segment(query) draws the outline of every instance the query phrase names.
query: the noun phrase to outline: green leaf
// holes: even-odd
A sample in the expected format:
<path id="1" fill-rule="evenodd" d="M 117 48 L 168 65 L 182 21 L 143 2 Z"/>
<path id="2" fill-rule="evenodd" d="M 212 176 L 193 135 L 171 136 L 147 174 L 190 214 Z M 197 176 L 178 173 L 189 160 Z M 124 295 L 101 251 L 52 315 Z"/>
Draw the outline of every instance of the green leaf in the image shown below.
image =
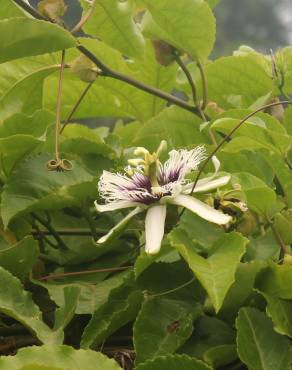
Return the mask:
<path id="1" fill-rule="evenodd" d="M 72 160 L 73 166 L 72 171 L 60 173 L 60 172 L 47 171 L 46 164 L 52 157 L 46 154 L 32 157 L 21 163 L 14 171 L 3 189 L 1 211 L 4 224 L 7 226 L 10 220 L 18 214 L 35 210 L 44 210 L 59 209 L 69 205 L 76 205 L 80 203 L 80 200 L 87 198 L 96 191 L 95 188 L 94 178 L 82 167 L 76 162 Z"/>
<path id="2" fill-rule="evenodd" d="M 19 160 L 24 158 L 40 145 L 40 143 L 44 141 L 44 139 L 39 139 L 29 135 L 15 135 L 4 138 L 0 138 L 0 166 L 3 178 L 6 179 L 10 174 Z"/>
<path id="3" fill-rule="evenodd" d="M 155 117 L 146 122 L 137 132 L 132 144 L 136 146 L 142 146 L 151 151 L 156 150 L 162 139 L 167 140 L 170 148 L 174 148 L 197 144 L 201 144 L 209 141 L 205 134 L 201 133 L 199 128 L 201 120 L 192 113 L 185 111 L 180 108 L 172 106 L 173 107 L 167 108 Z"/>
<path id="4" fill-rule="evenodd" d="M 22 112 L 30 115 L 34 113 L 38 109 L 42 108 L 43 84 L 44 79 L 54 72 L 60 68 L 55 65 L 50 65 L 52 66 L 47 66 L 34 71 L 32 73 L 28 74 L 24 78 L 20 80 L 9 89 L 5 91 L 0 100 L 0 120 L 3 120 L 11 116 L 16 113 Z"/>
<path id="5" fill-rule="evenodd" d="M 208 363 L 216 368 L 218 367 L 227 365 L 237 360 L 237 355 L 236 346 L 232 344 L 227 344 L 211 348 L 204 353 L 204 360 Z"/>
<path id="6" fill-rule="evenodd" d="M 19 160 L 30 154 L 34 150 L 42 143 L 45 141 L 45 132 L 49 124 L 51 124 L 54 120 L 54 116 L 47 111 L 43 110 L 36 111 L 32 116 L 30 116 L 20 113 L 15 114 L 3 121 L 0 127 L 0 168 L 2 172 L 2 176 L 6 179 Z"/>
<path id="7" fill-rule="evenodd" d="M 140 57 L 143 55 L 144 47 L 144 40 L 139 28 L 135 23 L 133 19 L 134 3 L 128 0 L 122 2 L 118 2 L 114 0 L 100 0 L 95 5 L 93 14 L 83 27 L 83 30 L 88 34 L 98 37 L 110 45 L 118 50 L 123 54 L 132 57 Z M 88 10 L 89 4 L 84 0 L 80 0 L 82 6 L 85 12 Z"/>
<path id="8" fill-rule="evenodd" d="M 288 300 L 292 299 L 292 288 L 291 284 L 292 274 L 292 265 L 286 264 L 278 265 L 272 262 L 271 261 L 269 267 L 261 271 L 258 275 L 256 281 L 256 288 L 260 291 L 270 296 Z"/>
<path id="9" fill-rule="evenodd" d="M 0 19 L 6 19 L 16 17 L 23 17 L 24 15 L 24 11 L 21 10 L 13 1 L 14 0 L 2 0 L 1 6 Z"/>
<path id="10" fill-rule="evenodd" d="M 266 157 L 268 161 L 268 162 L 274 171 L 280 184 L 280 185 L 285 196 L 285 199 L 288 206 L 288 208 L 292 208 L 292 172 L 291 170 L 285 162 L 282 156 L 272 153 L 268 152 L 270 153 L 266 153 Z"/>
<path id="11" fill-rule="evenodd" d="M 277 265 L 271 262 L 270 266 L 263 270 L 258 276 L 256 282 L 256 288 L 264 297 L 267 302 L 267 313 L 272 319 L 275 329 L 279 333 L 292 337 L 292 318 L 291 314 L 292 306 L 292 291 L 291 287 L 292 269 L 291 265 L 287 264 L 281 265 Z"/>
<path id="12" fill-rule="evenodd" d="M 20 134 L 26 135 L 30 135 L 38 138 L 42 136 L 45 132 L 49 125 L 55 122 L 55 116 L 50 112 L 46 110 L 38 110 L 30 116 L 22 113 L 17 113 L 3 121 L 0 126 L 0 138 L 5 138 L 9 136 Z"/>
<path id="13" fill-rule="evenodd" d="M 60 343 L 61 338 L 58 334 L 53 332 L 42 320 L 42 314 L 33 301 L 30 293 L 26 292 L 18 279 L 9 272 L 0 267 L 1 286 L 0 289 L 0 311 L 20 322 L 29 330 L 37 336 L 39 340 L 45 343 Z"/>
<path id="14" fill-rule="evenodd" d="M 213 8 L 217 5 L 220 0 L 206 0 L 211 8 Z"/>
<path id="15" fill-rule="evenodd" d="M 249 260 L 262 260 L 266 261 L 272 259 L 279 254 L 279 245 L 272 230 L 270 229 L 263 235 L 249 236 L 250 242 L 247 249 L 246 258 Z"/>
<path id="16" fill-rule="evenodd" d="M 234 232 L 232 233 L 223 235 L 214 245 L 208 258 L 204 258 L 198 254 L 196 252 L 192 244 L 184 231 L 177 228 L 169 235 L 171 243 L 179 252 L 186 261 L 191 269 L 207 292 L 217 313 L 219 311 L 223 303 L 225 297 L 230 287 L 235 282 L 235 273 L 239 262 L 245 251 L 245 247 L 247 240 L 239 234 Z"/>
<path id="17" fill-rule="evenodd" d="M 292 337 L 292 314 L 291 316 L 292 308 L 292 300 L 285 300 L 280 298 L 274 297 L 263 292 L 261 292 L 267 302 L 267 314 L 272 320 L 274 325 L 274 329 L 280 334 L 285 335 Z"/>
<path id="18" fill-rule="evenodd" d="M 7 244 L 5 247 L 1 245 L 0 254 L 0 266 L 7 270 L 22 280 L 24 280 L 31 271 L 33 267 L 37 260 L 39 253 L 37 242 L 30 236 L 24 237 L 24 239 L 13 245 Z"/>
<path id="19" fill-rule="evenodd" d="M 183 231 L 187 233 L 188 237 L 194 244 L 199 245 L 199 249 L 203 249 L 203 251 L 207 252 L 211 250 L 214 244 L 219 238 L 223 236 L 224 230 L 219 226 L 211 223 L 207 221 L 196 215 L 190 211 L 186 210 L 180 219 L 179 228 L 183 229 Z"/>
<path id="20" fill-rule="evenodd" d="M 284 124 L 286 129 L 288 133 L 288 134 L 292 135 L 292 107 L 290 104 L 286 110 L 285 109 L 284 118 Z"/>
<path id="21" fill-rule="evenodd" d="M 253 261 L 249 263 L 240 263 L 236 272 L 235 277 L 235 281 L 232 285 L 227 294 L 224 300 L 222 307 L 220 311 L 220 317 L 230 321 L 233 320 L 241 306 L 243 306 L 249 299 L 252 294 L 256 276 L 257 274 L 263 266 L 263 264 L 257 261 Z"/>
<path id="22" fill-rule="evenodd" d="M 163 39 L 175 47 L 188 53 L 194 58 L 206 59 L 212 50 L 215 38 L 215 20 L 212 11 L 206 2 L 202 0 L 180 0 L 179 2 L 175 0 L 161 0 L 157 3 L 150 0 L 142 0 L 151 14 L 146 16 L 142 25 L 145 35 L 157 39 Z"/>
<path id="23" fill-rule="evenodd" d="M 19 58 L 43 54 L 65 49 L 76 46 L 76 42 L 69 32 L 55 24 L 45 21 L 37 20 L 29 18 L 11 18 L 0 21 L 0 63 Z"/>
<path id="24" fill-rule="evenodd" d="M 69 286 L 64 288 L 64 305 L 56 310 L 55 315 L 54 331 L 63 331 L 63 330 L 70 322 L 74 316 L 77 306 L 78 299 L 80 294 L 80 290 L 78 287 L 74 286 Z"/>
<path id="25" fill-rule="evenodd" d="M 262 181 L 258 178 L 248 173 L 235 173 L 232 182 L 235 183 L 239 183 L 241 186 L 241 188 L 245 195 L 247 200 L 247 207 L 256 212 L 265 216 L 272 212 L 276 202 L 276 196 L 275 192 Z"/>
<path id="26" fill-rule="evenodd" d="M 69 124 L 64 130 L 62 134 L 61 143 L 63 151 L 69 153 L 75 153 L 80 155 L 89 154 L 94 154 L 101 155 L 106 157 L 110 155 L 110 154 L 114 154 L 114 150 L 102 140 L 96 131 L 89 128 L 83 125 L 77 124 Z"/>
<path id="27" fill-rule="evenodd" d="M 225 146 L 224 150 L 227 152 L 236 152 L 248 149 L 267 149 L 270 151 L 280 154 L 286 151 L 288 147 L 292 144 L 292 138 L 288 136 L 284 131 L 282 134 L 281 129 L 276 128 L 276 130 L 268 128 L 267 127 L 266 123 L 256 119 L 254 122 L 250 121 L 245 122 L 233 135 L 234 138 Z M 240 121 L 238 119 L 228 118 L 222 118 L 217 120 L 212 124 L 212 128 L 222 133 L 227 134 L 235 128 Z"/>
<path id="28" fill-rule="evenodd" d="M 157 356 L 173 353 L 189 338 L 193 330 L 193 320 L 202 312 L 193 302 L 180 299 L 172 295 L 172 296 L 150 297 L 145 300 L 134 325 L 134 344 L 136 352 L 136 365 Z"/>
<path id="29" fill-rule="evenodd" d="M 195 323 L 195 328 L 192 336 L 180 350 L 181 353 L 184 353 L 190 356 L 195 357 L 202 359 L 205 357 L 209 350 L 213 351 L 211 350 L 224 346 L 230 346 L 234 345 L 235 337 L 235 331 L 228 325 L 223 321 L 213 316 L 202 315 Z"/>
<path id="30" fill-rule="evenodd" d="M 74 116 L 75 118 L 89 118 L 97 116 L 103 117 L 107 116 L 114 117 L 120 117 L 129 116 L 143 122 L 155 115 L 166 106 L 166 101 L 115 79 L 99 76 L 97 80 L 92 86 Z M 90 50 L 96 56 L 113 69 L 147 84 L 170 93 L 173 89 L 177 68 L 175 64 L 167 68 L 162 66 L 156 62 L 152 45 L 147 43 L 145 52 L 145 56 L 143 60 L 128 61 L 121 54 L 104 43 L 94 39 L 82 38 L 79 41 Z M 65 120 L 86 86 L 85 83 L 79 80 L 69 72 L 65 73 L 65 77 L 62 104 L 62 116 Z M 53 110 L 55 107 L 55 90 L 57 92 L 58 76 L 54 75 L 47 79 L 45 86 L 44 103 L 47 108 Z M 71 50 L 68 54 L 68 60 L 77 56 Z"/>
<path id="31" fill-rule="evenodd" d="M 287 245 L 292 244 L 292 209 L 287 209 L 289 210 L 285 210 L 280 213 L 276 214 L 274 220 L 274 225 L 285 245 L 286 244 Z"/>
<path id="32" fill-rule="evenodd" d="M 175 370 L 179 369 L 188 370 L 211 370 L 213 369 L 202 361 L 183 355 L 169 355 L 167 356 L 163 356 L 156 358 L 153 360 L 149 360 L 144 363 L 138 365 L 134 370 Z"/>
<path id="33" fill-rule="evenodd" d="M 288 370 L 289 366 L 289 361 L 290 347 L 288 339 L 274 332 L 271 320 L 266 317 L 265 314 L 253 308 L 242 308 L 239 313 L 236 323 L 237 331 L 238 331 L 237 338 L 238 351 L 240 359 L 247 365 L 249 370 Z"/>
<path id="34" fill-rule="evenodd" d="M 47 346 L 25 348 L 19 350 L 15 356 L 11 356 L 1 357 L 0 362 L 1 369 L 6 370 L 24 370 L 22 369 L 30 370 L 35 369 L 30 366 L 37 366 L 36 369 L 51 370 L 67 370 L 71 369 L 86 370 L 90 369 L 95 370 L 121 370 L 118 364 L 112 359 L 109 359 L 102 354 L 89 350 L 76 350 L 69 346 L 65 346 L 45 345 Z"/>
<path id="35" fill-rule="evenodd" d="M 209 100 L 214 101 L 223 109 L 244 107 L 249 107 L 254 101 L 270 92 L 273 88 L 273 84 L 272 80 L 267 74 L 261 65 L 257 64 L 254 59 L 248 56 L 242 57 L 231 56 L 218 59 L 214 62 L 207 65 L 206 70 L 207 78 L 208 82 Z"/>
<path id="36" fill-rule="evenodd" d="M 35 284 L 39 285 L 48 290 L 50 296 L 53 301 L 60 307 L 64 307 L 66 303 L 65 289 L 69 287 L 75 287 L 80 290 L 80 294 L 78 295 L 78 299 L 76 309 L 76 314 L 92 314 L 105 304 L 108 300 L 110 294 L 112 290 L 122 286 L 130 271 L 127 271 L 122 273 L 115 275 L 101 282 L 95 284 L 81 281 L 69 283 L 45 283 L 34 281 Z"/>
<path id="37" fill-rule="evenodd" d="M 108 300 L 94 312 L 90 321 L 83 332 L 81 344 L 81 348 L 95 348 L 111 334 L 121 327 L 134 320 L 140 308 L 142 299 L 142 293 L 137 289 L 133 283 L 133 276 L 131 273 L 125 280 L 123 285 L 111 291 L 108 297 Z"/>

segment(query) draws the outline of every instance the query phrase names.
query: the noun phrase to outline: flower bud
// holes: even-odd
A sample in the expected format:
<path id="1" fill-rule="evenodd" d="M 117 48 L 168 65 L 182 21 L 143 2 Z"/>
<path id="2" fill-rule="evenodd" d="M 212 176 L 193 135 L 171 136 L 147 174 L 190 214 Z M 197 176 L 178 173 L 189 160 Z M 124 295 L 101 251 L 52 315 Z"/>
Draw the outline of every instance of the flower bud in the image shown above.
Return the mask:
<path id="1" fill-rule="evenodd" d="M 62 23 L 61 18 L 65 13 L 67 9 L 67 7 L 64 2 L 64 0 L 43 0 L 38 3 L 38 10 L 41 14 L 57 23 Z"/>
<path id="2" fill-rule="evenodd" d="M 81 55 L 74 60 L 71 65 L 71 69 L 73 73 L 77 75 L 82 81 L 90 83 L 90 82 L 94 82 L 98 76 L 99 72 L 96 67 L 95 65 L 90 59 L 83 55 Z"/>
<path id="3" fill-rule="evenodd" d="M 152 40 L 152 43 L 154 47 L 155 53 L 155 55 L 157 62 L 163 66 L 168 66 L 174 62 L 175 58 L 174 51 L 176 50 L 170 45 L 162 40 Z"/>

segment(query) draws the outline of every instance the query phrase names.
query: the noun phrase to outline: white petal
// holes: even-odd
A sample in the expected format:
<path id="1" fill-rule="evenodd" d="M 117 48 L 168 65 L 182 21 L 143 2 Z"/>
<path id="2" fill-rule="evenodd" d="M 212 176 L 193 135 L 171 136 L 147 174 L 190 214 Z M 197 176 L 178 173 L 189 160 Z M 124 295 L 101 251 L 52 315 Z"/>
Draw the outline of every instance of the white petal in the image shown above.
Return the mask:
<path id="1" fill-rule="evenodd" d="M 222 212 L 218 211 L 197 199 L 189 195 L 179 195 L 169 200 L 172 203 L 184 207 L 195 213 L 204 219 L 211 222 L 221 225 L 226 224 L 231 221 L 232 217 L 228 215 L 223 214 Z"/>
<path id="2" fill-rule="evenodd" d="M 94 203 L 97 211 L 100 212 L 114 211 L 115 210 L 133 207 L 136 207 L 141 204 L 136 202 L 124 201 L 118 201 L 109 203 L 102 205 L 98 204 L 96 200 Z"/>
<path id="3" fill-rule="evenodd" d="M 198 181 L 194 190 L 193 193 L 209 191 L 225 185 L 230 181 L 231 176 L 227 175 L 214 180 L 210 180 L 210 178 L 206 178 Z M 186 185 L 185 184 L 183 191 L 184 193 L 188 194 L 192 190 L 193 186 L 194 183 L 190 183 Z"/>
<path id="4" fill-rule="evenodd" d="M 166 214 L 166 205 L 156 205 L 149 208 L 146 215 L 145 224 L 145 236 L 146 240 L 145 249 L 146 253 L 150 254 L 154 254 L 158 253 L 161 247 L 161 243 L 164 235 L 164 229 Z"/>
<path id="5" fill-rule="evenodd" d="M 98 244 L 102 244 L 109 241 L 121 231 L 124 229 L 124 228 L 135 215 L 143 211 L 143 209 L 139 207 L 137 207 L 132 211 L 116 225 L 105 235 L 98 240 L 97 243 Z"/>
<path id="6" fill-rule="evenodd" d="M 216 175 L 219 170 L 221 165 L 221 164 L 219 160 L 216 156 L 212 156 L 212 161 L 214 166 L 215 172 Z"/>

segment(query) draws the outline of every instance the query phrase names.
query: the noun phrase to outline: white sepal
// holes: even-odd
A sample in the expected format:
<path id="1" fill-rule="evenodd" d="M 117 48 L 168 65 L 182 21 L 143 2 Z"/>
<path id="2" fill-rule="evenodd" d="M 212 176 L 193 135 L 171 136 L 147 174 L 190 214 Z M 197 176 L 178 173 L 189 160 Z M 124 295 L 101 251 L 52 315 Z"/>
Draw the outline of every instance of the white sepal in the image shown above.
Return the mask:
<path id="1" fill-rule="evenodd" d="M 214 180 L 207 179 L 203 179 L 198 181 L 193 191 L 193 193 L 203 192 L 216 189 L 225 185 L 229 182 L 231 177 L 230 175 L 227 175 Z M 183 186 L 183 193 L 188 194 L 189 194 L 193 187 L 193 182 Z"/>
<path id="2" fill-rule="evenodd" d="M 110 241 L 111 240 L 121 232 L 127 225 L 132 218 L 139 213 L 140 213 L 144 210 L 142 208 L 138 207 L 133 210 L 116 225 L 105 235 L 98 240 L 97 239 L 97 244 L 103 244 Z"/>
<path id="3" fill-rule="evenodd" d="M 218 211 L 197 199 L 189 195 L 179 195 L 176 197 L 168 199 L 170 203 L 187 208 L 188 209 L 202 218 L 206 220 L 217 224 L 222 225 L 226 224 L 231 221 L 232 217 L 223 213 L 220 211 Z"/>
<path id="4" fill-rule="evenodd" d="M 145 222 L 145 240 L 146 238 L 145 249 L 146 253 L 151 254 L 155 254 L 159 252 L 164 234 L 164 229 L 166 214 L 166 205 L 156 205 L 150 207 L 147 211 Z"/>

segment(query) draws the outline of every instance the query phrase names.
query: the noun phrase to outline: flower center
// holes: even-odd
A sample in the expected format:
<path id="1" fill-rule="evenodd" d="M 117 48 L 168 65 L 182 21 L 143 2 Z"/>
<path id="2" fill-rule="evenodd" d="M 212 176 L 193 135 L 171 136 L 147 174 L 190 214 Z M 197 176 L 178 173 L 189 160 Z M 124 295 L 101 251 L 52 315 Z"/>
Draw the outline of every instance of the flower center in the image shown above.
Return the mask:
<path id="1" fill-rule="evenodd" d="M 156 152 L 150 153 L 146 148 L 140 147 L 135 150 L 134 155 L 138 157 L 138 158 L 129 159 L 128 162 L 130 166 L 128 170 L 128 175 L 133 176 L 135 172 L 141 173 L 149 178 L 151 185 L 151 190 L 154 195 L 160 195 L 164 192 L 158 181 L 161 165 L 159 158 L 163 152 L 167 150 L 167 144 L 165 140 L 162 140 Z M 143 158 L 140 157 L 143 156 Z"/>

